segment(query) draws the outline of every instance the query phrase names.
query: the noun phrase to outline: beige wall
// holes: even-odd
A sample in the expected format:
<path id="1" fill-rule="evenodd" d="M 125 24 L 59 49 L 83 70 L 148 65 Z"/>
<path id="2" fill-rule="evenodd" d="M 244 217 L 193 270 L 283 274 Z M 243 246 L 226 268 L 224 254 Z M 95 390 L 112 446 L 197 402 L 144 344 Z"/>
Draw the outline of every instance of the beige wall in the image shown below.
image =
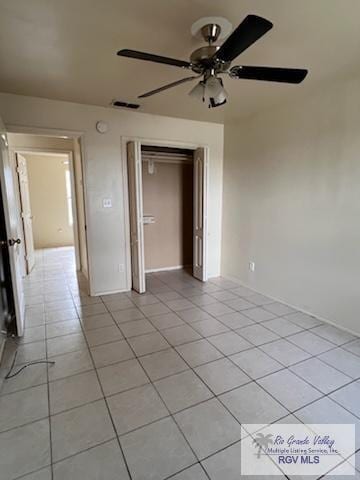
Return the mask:
<path id="1" fill-rule="evenodd" d="M 172 142 L 176 144 L 190 144 L 194 146 L 208 146 L 210 151 L 209 166 L 209 186 L 208 253 L 209 258 L 208 271 L 209 276 L 218 276 L 220 271 L 222 195 L 223 141 L 223 125 L 100 107 L 8 94 L 0 94 L 0 111 L 6 125 L 56 129 L 64 132 L 71 131 L 82 132 L 84 178 L 86 186 L 86 199 L 87 239 L 89 264 L 90 290 L 92 295 L 110 292 L 129 290 L 131 285 L 130 268 L 130 252 L 128 222 L 128 207 L 126 175 L 126 138 L 133 137 Z M 96 130 L 96 123 L 100 120 L 107 122 L 109 131 L 105 134 L 99 134 Z M 112 208 L 103 208 L 103 199 L 112 199 Z"/>
<path id="2" fill-rule="evenodd" d="M 27 164 L 31 207 L 33 218 L 33 230 L 34 244 L 35 248 L 49 248 L 74 245 L 73 227 L 69 222 L 66 185 L 65 180 L 65 172 L 69 171 L 68 156 L 47 155 L 25 154 L 21 154 L 25 157 Z"/>
<path id="3" fill-rule="evenodd" d="M 193 217 L 192 213 L 193 183 L 192 177 L 193 165 L 188 163 L 165 163 L 155 162 L 155 174 L 151 175 L 148 172 L 148 163 L 146 160 L 143 164 L 143 205 L 144 215 L 151 215 L 155 217 L 155 224 L 144 225 L 145 257 L 145 270 L 167 268 L 186 265 L 192 265 L 192 244 L 193 238 L 192 231 Z"/>
<path id="4" fill-rule="evenodd" d="M 43 150 L 48 150 L 46 149 L 54 150 L 58 149 L 62 150 L 73 151 L 73 140 L 71 139 L 57 137 L 37 135 L 19 134 L 21 133 L 12 134 L 8 134 L 8 139 L 9 147 L 12 148 L 26 149 L 27 148 Z"/>
<path id="5" fill-rule="evenodd" d="M 326 319 L 344 328 L 360 333 L 359 313 L 360 309 L 360 179 L 360 82 L 357 78 L 337 82 L 320 90 L 301 102 L 268 111 L 245 122 L 225 125 L 224 205 L 222 273 L 235 277 L 258 290 Z M 257 263 L 255 273 L 249 272 L 248 264 L 251 260 Z"/>

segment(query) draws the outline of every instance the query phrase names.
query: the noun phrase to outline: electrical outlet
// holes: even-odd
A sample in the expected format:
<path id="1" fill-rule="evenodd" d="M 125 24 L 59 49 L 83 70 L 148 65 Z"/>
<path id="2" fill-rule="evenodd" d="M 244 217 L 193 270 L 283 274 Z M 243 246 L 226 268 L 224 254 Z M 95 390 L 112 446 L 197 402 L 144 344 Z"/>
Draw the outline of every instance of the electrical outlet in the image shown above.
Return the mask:
<path id="1" fill-rule="evenodd" d="M 123 273 L 124 271 L 124 264 L 119 264 L 118 269 L 119 273 Z"/>
<path id="2" fill-rule="evenodd" d="M 249 270 L 252 272 L 256 271 L 255 270 L 255 262 L 249 262 Z"/>

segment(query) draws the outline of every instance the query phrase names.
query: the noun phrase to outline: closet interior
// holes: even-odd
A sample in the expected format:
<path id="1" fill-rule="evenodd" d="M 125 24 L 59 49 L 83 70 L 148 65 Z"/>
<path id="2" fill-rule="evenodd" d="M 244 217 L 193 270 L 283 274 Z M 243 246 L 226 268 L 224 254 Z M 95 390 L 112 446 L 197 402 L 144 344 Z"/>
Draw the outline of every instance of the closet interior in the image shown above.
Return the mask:
<path id="1" fill-rule="evenodd" d="M 194 151 L 188 149 L 141 145 L 142 191 L 144 238 L 144 252 L 145 272 L 147 273 L 185 268 L 192 272 L 193 263 L 194 183 Z"/>

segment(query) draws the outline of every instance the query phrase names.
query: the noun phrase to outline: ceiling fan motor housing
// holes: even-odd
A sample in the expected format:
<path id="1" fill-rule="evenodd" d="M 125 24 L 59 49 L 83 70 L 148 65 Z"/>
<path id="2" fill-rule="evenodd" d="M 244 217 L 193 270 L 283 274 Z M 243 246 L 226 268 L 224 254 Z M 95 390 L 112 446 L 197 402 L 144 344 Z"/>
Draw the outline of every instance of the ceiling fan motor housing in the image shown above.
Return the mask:
<path id="1" fill-rule="evenodd" d="M 190 56 L 191 67 L 193 71 L 200 74 L 204 73 L 210 69 L 212 69 L 214 74 L 224 72 L 230 67 L 230 62 L 223 62 L 216 59 L 215 54 L 221 47 L 213 44 L 219 37 L 222 31 L 221 26 L 214 23 L 208 23 L 200 29 L 201 34 L 205 41 L 208 42 L 208 45 L 197 49 Z"/>
<path id="2" fill-rule="evenodd" d="M 193 71 L 200 74 L 209 69 L 214 69 L 214 73 L 220 73 L 226 71 L 230 67 L 230 62 L 224 62 L 217 60 L 214 56 L 216 52 L 220 49 L 220 46 L 214 45 L 210 45 L 201 47 L 196 50 L 192 53 L 190 57 L 191 67 Z"/>

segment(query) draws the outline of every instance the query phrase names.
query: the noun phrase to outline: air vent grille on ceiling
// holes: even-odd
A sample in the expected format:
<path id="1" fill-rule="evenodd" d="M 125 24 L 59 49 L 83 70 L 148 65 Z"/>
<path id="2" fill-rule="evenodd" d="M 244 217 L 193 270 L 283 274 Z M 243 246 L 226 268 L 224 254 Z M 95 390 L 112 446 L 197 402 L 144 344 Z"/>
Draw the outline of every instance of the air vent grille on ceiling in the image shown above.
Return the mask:
<path id="1" fill-rule="evenodd" d="M 137 109 L 141 106 L 138 104 L 130 103 L 117 100 L 113 100 L 112 105 L 115 107 L 120 108 Z"/>

